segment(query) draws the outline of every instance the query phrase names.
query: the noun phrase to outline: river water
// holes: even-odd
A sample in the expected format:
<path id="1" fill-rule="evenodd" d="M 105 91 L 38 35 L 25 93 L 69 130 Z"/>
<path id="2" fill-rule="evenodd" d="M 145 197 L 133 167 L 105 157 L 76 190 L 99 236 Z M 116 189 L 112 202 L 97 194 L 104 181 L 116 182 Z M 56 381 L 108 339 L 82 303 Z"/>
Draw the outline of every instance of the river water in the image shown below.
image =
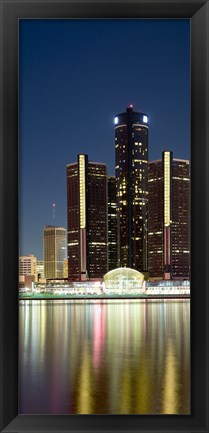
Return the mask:
<path id="1" fill-rule="evenodd" d="M 19 414 L 190 414 L 190 300 L 90 301 L 57 301 L 20 301 L 19 312 Z"/>

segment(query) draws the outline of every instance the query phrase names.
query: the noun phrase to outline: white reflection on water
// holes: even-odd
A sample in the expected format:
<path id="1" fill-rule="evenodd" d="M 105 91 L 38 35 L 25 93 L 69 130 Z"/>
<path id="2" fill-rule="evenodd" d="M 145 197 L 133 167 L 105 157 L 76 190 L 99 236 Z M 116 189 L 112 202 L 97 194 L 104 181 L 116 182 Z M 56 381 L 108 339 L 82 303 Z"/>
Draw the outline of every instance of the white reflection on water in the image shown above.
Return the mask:
<path id="1" fill-rule="evenodd" d="M 190 304 L 188 300 L 144 301 L 20 301 L 19 352 L 19 413 L 76 414 L 190 414 Z"/>

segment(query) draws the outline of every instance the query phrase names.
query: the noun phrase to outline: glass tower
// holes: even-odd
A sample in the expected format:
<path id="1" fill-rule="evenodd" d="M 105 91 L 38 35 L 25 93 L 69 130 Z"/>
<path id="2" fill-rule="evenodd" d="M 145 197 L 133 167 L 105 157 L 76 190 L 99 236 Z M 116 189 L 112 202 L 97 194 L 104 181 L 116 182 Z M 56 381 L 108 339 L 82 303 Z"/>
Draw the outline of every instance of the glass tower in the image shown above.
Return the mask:
<path id="1" fill-rule="evenodd" d="M 88 156 L 83 154 L 79 154 L 77 162 L 67 165 L 67 213 L 68 235 L 68 276 L 69 280 L 81 280 L 102 278 L 107 271 L 108 267 L 108 213 L 107 190 L 107 169 L 106 164 L 88 161 Z"/>
<path id="2" fill-rule="evenodd" d="M 149 194 L 148 217 L 148 265 L 150 278 L 170 279 L 189 278 L 190 274 L 190 179 L 189 160 L 174 159 L 171 151 L 164 151 L 161 158 L 163 159 L 149 162 L 148 171 L 148 184 Z"/>
<path id="3" fill-rule="evenodd" d="M 147 181 L 148 171 L 148 118 L 146 114 L 133 111 L 133 107 L 131 106 L 123 113 L 116 115 L 114 120 L 115 126 L 115 163 L 117 203 L 117 240 L 118 244 L 117 257 L 117 263 L 119 267 L 129 267 L 141 271 L 147 271 L 147 225 L 148 185 Z"/>

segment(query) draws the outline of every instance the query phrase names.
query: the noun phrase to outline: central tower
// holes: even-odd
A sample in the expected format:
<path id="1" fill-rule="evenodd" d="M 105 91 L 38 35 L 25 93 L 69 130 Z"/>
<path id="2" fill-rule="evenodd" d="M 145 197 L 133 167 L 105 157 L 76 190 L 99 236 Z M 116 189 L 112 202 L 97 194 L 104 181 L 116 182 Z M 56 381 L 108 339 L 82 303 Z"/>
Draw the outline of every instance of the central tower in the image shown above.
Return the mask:
<path id="1" fill-rule="evenodd" d="M 117 241 L 118 245 L 117 256 L 117 262 L 119 267 L 129 267 L 141 271 L 147 271 L 147 223 L 148 201 L 148 118 L 146 114 L 133 111 L 133 106 L 126 108 L 126 112 L 116 115 L 114 119 L 115 127 L 115 146 L 116 178 L 117 214 Z"/>

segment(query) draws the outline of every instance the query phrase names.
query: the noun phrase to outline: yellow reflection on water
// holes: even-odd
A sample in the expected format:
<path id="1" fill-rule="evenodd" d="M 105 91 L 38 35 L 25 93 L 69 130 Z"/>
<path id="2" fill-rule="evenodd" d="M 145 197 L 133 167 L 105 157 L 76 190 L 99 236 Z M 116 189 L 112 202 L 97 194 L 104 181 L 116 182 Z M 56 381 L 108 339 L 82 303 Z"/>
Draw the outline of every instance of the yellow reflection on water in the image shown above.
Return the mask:
<path id="1" fill-rule="evenodd" d="M 163 400 L 163 408 L 162 413 L 176 414 L 177 410 L 178 399 L 177 390 L 178 383 L 177 376 L 177 371 L 174 352 L 173 345 L 172 347 L 171 341 L 168 341 L 168 345 L 166 355 L 165 368 L 165 372 L 164 376 L 165 378 L 165 382 Z"/>
<path id="2" fill-rule="evenodd" d="M 89 351 L 87 342 L 85 343 L 82 354 L 82 358 L 79 377 L 78 380 L 77 397 L 76 412 L 80 414 L 93 414 L 93 396 L 92 398 L 93 390 L 93 382 L 91 362 Z"/>
<path id="3" fill-rule="evenodd" d="M 152 403 L 152 391 L 151 382 L 152 378 L 151 373 L 149 370 L 149 363 L 147 359 L 142 355 L 137 372 L 136 393 L 136 402 L 135 413 L 138 413 L 142 414 L 151 413 Z"/>
<path id="4" fill-rule="evenodd" d="M 132 409 L 132 397 L 131 399 L 132 393 L 132 387 L 130 374 L 129 367 L 128 363 L 126 362 L 122 373 L 121 382 L 121 394 L 120 409 L 120 413 L 131 413 Z"/>
<path id="5" fill-rule="evenodd" d="M 20 337 L 19 344 L 20 376 L 19 413 L 71 414 L 190 414 L 190 301 L 150 301 L 84 302 L 47 302 L 39 301 L 35 303 L 20 303 Z"/>

